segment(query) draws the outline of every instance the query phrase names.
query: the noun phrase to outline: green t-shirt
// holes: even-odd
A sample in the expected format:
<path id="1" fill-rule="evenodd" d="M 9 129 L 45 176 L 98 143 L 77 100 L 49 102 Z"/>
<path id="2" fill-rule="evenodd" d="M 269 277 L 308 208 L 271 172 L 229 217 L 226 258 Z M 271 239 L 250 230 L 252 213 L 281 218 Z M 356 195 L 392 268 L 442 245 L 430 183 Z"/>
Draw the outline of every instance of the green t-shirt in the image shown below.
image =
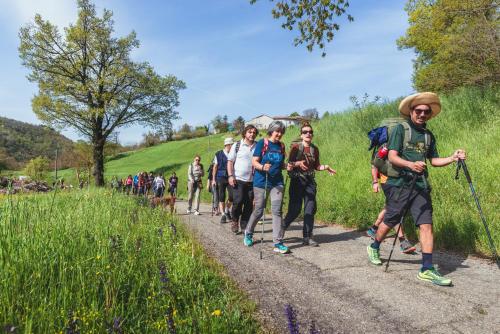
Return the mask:
<path id="1" fill-rule="evenodd" d="M 410 143 L 404 143 L 404 128 L 402 124 L 397 125 L 391 133 L 388 143 L 388 149 L 398 151 L 398 155 L 405 160 L 414 162 L 419 161 L 427 161 L 425 160 L 439 157 L 436 146 L 436 141 L 434 135 L 429 130 L 425 130 L 425 128 L 418 128 L 409 120 L 407 121 L 410 126 L 410 130 L 412 131 Z M 410 182 L 406 177 L 389 177 L 387 183 L 388 184 L 400 187 L 405 183 Z M 427 187 L 427 181 L 422 178 L 419 178 L 416 183 L 416 187 L 423 189 Z M 428 151 L 425 153 L 425 132 L 430 133 L 430 143 Z M 424 173 L 426 180 L 428 176 L 427 168 Z"/>

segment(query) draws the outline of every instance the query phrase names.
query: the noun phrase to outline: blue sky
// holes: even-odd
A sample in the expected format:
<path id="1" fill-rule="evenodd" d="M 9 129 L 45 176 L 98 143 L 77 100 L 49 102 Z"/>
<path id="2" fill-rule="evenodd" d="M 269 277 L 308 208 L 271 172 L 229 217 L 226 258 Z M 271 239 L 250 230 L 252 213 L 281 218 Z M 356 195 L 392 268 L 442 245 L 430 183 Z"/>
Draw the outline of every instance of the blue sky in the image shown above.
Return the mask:
<path id="1" fill-rule="evenodd" d="M 341 28 L 333 42 L 327 46 L 327 56 L 322 58 L 319 51 L 310 53 L 304 47 L 293 47 L 294 32 L 285 31 L 271 15 L 272 2 L 261 0 L 251 6 L 248 0 L 166 0 L 160 1 L 94 0 L 99 13 L 105 8 L 113 10 L 117 36 L 135 30 L 142 46 L 133 53 L 133 59 L 150 62 L 160 74 L 173 74 L 184 81 L 188 88 L 181 93 L 179 111 L 181 119 L 175 122 L 176 126 L 185 123 L 195 126 L 209 123 L 217 114 L 227 114 L 230 120 L 240 115 L 249 119 L 260 114 L 283 115 L 315 107 L 321 112 L 338 112 L 350 106 L 349 96 L 367 93 L 371 96 L 379 95 L 385 98 L 396 98 L 413 92 L 411 82 L 413 51 L 398 51 L 394 41 L 405 32 L 408 24 L 403 0 L 351 0 L 350 14 L 356 19 L 351 23 L 341 19 Z M 33 19 L 35 12 L 62 28 L 76 19 L 76 0 L 0 0 L 0 73 L 0 115 L 28 122 L 39 123 L 31 109 L 31 99 L 38 88 L 26 79 L 27 70 L 23 68 L 17 53 L 19 27 Z M 145 129 L 138 127 L 119 129 L 121 143 L 127 144 L 140 141 Z M 63 133 L 73 139 L 77 139 L 79 135 L 70 129 Z"/>

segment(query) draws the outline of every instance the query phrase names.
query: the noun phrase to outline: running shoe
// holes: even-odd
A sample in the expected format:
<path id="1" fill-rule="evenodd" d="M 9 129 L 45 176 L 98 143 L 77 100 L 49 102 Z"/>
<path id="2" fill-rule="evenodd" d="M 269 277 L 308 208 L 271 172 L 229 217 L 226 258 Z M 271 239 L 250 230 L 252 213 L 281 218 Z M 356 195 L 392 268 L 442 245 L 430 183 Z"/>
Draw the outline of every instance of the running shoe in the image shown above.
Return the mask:
<path id="1" fill-rule="evenodd" d="M 376 239 L 375 238 L 377 231 L 372 227 L 370 227 L 366 232 L 368 236 L 372 239 Z"/>
<path id="2" fill-rule="evenodd" d="M 191 214 L 191 210 L 189 209 L 187 209 L 186 212 L 187 214 Z"/>
<path id="3" fill-rule="evenodd" d="M 433 267 L 430 269 L 426 270 L 422 271 L 422 270 L 418 272 L 417 278 L 424 281 L 427 281 L 440 286 L 449 286 L 453 283 L 452 282 L 451 280 L 444 277 Z"/>
<path id="4" fill-rule="evenodd" d="M 225 214 L 221 216 L 220 223 L 223 224 L 227 222 L 227 218 Z"/>
<path id="5" fill-rule="evenodd" d="M 371 263 L 375 265 L 382 265 L 382 263 L 380 259 L 380 250 L 378 249 L 372 248 L 371 245 L 368 245 L 367 248 L 368 258 L 370 262 Z"/>
<path id="6" fill-rule="evenodd" d="M 319 245 L 313 238 L 306 237 L 304 238 L 303 239 L 303 243 L 301 243 L 305 246 L 318 247 Z"/>
<path id="7" fill-rule="evenodd" d="M 200 212 L 197 210 L 195 210 L 194 215 L 200 215 Z"/>
<path id="8" fill-rule="evenodd" d="M 253 246 L 253 234 L 251 233 L 246 233 L 244 237 L 244 239 L 243 241 L 245 246 L 249 247 Z"/>
<path id="9" fill-rule="evenodd" d="M 232 221 L 231 226 L 231 231 L 236 234 L 238 233 L 239 229 L 239 223 L 234 221 Z"/>
<path id="10" fill-rule="evenodd" d="M 286 254 L 290 252 L 289 248 L 286 246 L 281 242 L 279 243 L 274 244 L 274 248 L 273 250 L 274 252 L 278 252 L 282 254 Z"/>
<path id="11" fill-rule="evenodd" d="M 410 243 L 407 239 L 404 239 L 404 240 L 400 242 L 400 248 L 403 253 L 408 254 L 415 252 L 416 248 L 415 246 Z"/>

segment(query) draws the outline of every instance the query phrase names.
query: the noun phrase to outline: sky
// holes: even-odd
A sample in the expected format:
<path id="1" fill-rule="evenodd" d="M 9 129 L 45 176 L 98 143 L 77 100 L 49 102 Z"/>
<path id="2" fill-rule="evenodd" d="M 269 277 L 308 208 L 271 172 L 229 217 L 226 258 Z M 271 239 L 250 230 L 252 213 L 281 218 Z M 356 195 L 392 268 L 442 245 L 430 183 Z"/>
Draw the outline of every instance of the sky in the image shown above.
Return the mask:
<path id="1" fill-rule="evenodd" d="M 321 51 L 308 52 L 304 46 L 295 47 L 292 42 L 297 33 L 282 29 L 279 21 L 272 18 L 271 11 L 274 2 L 259 0 L 252 6 L 248 0 L 93 0 L 99 13 L 105 8 L 113 11 L 116 36 L 123 36 L 134 30 L 142 45 L 131 54 L 135 61 L 148 61 L 160 75 L 172 74 L 186 83 L 187 88 L 180 93 L 179 119 L 174 122 L 176 128 L 185 122 L 193 126 L 208 124 L 216 115 L 227 115 L 231 120 L 241 115 L 247 120 L 259 115 L 286 115 L 314 107 L 320 112 L 339 112 L 351 106 L 349 97 L 366 94 L 391 99 L 413 93 L 411 81 L 414 53 L 410 50 L 397 50 L 396 39 L 403 35 L 408 27 L 407 16 L 403 9 L 406 0 L 351 0 L 349 11 L 355 22 L 347 22 L 346 18 L 340 19 L 340 28 L 333 41 L 326 46 L 327 57 L 321 57 Z M 62 28 L 76 21 L 77 9 L 76 0 L 0 0 L 0 116 L 40 124 L 31 108 L 31 99 L 37 92 L 37 85 L 26 80 L 28 70 L 22 66 L 18 53 L 20 27 L 32 21 L 36 13 Z M 118 129 L 121 144 L 138 143 L 147 129 L 137 126 Z M 69 128 L 62 132 L 73 140 L 81 138 L 76 131 Z"/>

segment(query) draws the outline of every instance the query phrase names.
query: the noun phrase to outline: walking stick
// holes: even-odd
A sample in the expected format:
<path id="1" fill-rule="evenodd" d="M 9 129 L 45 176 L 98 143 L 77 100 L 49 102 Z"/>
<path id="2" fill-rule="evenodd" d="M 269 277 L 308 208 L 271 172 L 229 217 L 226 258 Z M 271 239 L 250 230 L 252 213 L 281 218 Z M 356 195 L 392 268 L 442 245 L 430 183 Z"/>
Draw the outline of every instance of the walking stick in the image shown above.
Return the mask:
<path id="1" fill-rule="evenodd" d="M 412 173 L 412 180 L 410 186 L 410 191 L 408 197 L 408 199 L 403 210 L 403 213 L 400 220 L 392 246 L 384 271 L 387 272 L 392 255 L 395 247 L 396 241 L 398 238 L 399 232 L 403 223 L 405 217 L 408 211 L 410 206 L 411 198 L 416 182 L 418 175 L 414 173 Z"/>
<path id="2" fill-rule="evenodd" d="M 477 207 L 488 238 L 490 247 L 495 260 L 500 268 L 500 265 L 498 255 L 492 238 L 483 212 L 477 195 L 474 187 L 466 164 L 464 160 L 459 159 L 457 163 L 457 167 L 456 172 L 455 179 L 459 179 L 459 174 L 460 168 L 462 168 L 465 176 L 469 185 L 472 195 L 475 201 Z"/>
<path id="3" fill-rule="evenodd" d="M 267 192 L 268 178 L 268 174 L 266 171 L 265 178 L 265 192 L 264 199 L 265 199 L 263 212 L 261 233 L 260 244 L 260 260 L 262 260 L 263 256 L 263 246 L 264 234 L 265 216 L 265 212 L 267 200 Z"/>

